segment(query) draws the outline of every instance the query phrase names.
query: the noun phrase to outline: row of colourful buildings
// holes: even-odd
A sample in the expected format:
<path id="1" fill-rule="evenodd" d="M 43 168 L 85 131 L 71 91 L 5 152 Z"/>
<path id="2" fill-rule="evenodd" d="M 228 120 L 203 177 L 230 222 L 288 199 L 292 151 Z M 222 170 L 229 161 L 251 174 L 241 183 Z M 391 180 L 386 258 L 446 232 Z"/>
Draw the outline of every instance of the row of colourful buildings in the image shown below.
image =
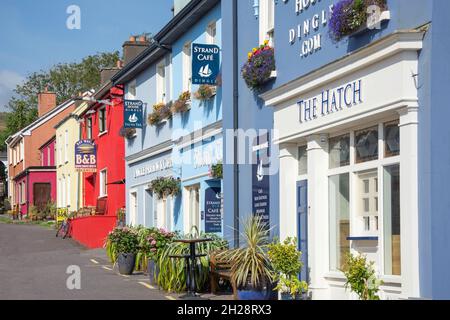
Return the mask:
<path id="1" fill-rule="evenodd" d="M 450 81 L 448 23 L 445 14 L 450 8 L 447 0 L 366 0 L 369 22 L 354 32 L 336 37 L 336 21 L 332 20 L 333 12 L 353 2 L 349 0 L 266 0 L 240 1 L 201 0 L 181 1 L 175 0 L 173 19 L 152 38 L 131 39 L 124 44 L 124 61 L 115 69 L 103 71 L 102 88 L 56 107 L 55 94 L 43 91 L 39 97 L 39 120 L 8 139 L 9 179 L 10 199 L 25 215 L 31 207 L 55 200 L 59 209 L 69 207 L 71 211 L 87 210 L 92 213 L 74 220 L 74 239 L 90 247 L 100 247 L 105 236 L 117 223 L 119 210 L 124 209 L 127 224 L 160 227 L 187 233 L 195 227 L 204 232 L 219 234 L 236 246 L 241 242 L 242 221 L 250 214 L 262 215 L 270 225 L 274 238 L 298 237 L 305 267 L 301 277 L 309 282 L 314 299 L 350 299 L 341 270 L 346 252 L 363 253 L 371 260 L 383 282 L 382 299 L 450 298 L 450 275 L 447 271 L 450 222 L 448 213 L 450 199 L 446 194 L 446 183 L 450 176 L 450 155 L 447 96 Z M 241 67 L 253 56 L 248 52 L 262 43 L 274 48 L 276 65 L 268 81 L 255 90 L 248 89 Z M 159 195 L 155 192 L 155 180 L 179 185 L 179 192 Z M 143 103 L 143 114 L 127 116 L 123 104 L 130 101 Z M 124 123 L 137 122 L 142 115 L 143 128 L 124 128 Z M 94 150 L 97 156 L 93 161 L 82 155 Z M 210 174 L 223 163 L 223 175 Z M 215 84 L 206 92 L 200 92 L 204 83 Z M 219 54 L 220 70 L 213 69 Z"/>

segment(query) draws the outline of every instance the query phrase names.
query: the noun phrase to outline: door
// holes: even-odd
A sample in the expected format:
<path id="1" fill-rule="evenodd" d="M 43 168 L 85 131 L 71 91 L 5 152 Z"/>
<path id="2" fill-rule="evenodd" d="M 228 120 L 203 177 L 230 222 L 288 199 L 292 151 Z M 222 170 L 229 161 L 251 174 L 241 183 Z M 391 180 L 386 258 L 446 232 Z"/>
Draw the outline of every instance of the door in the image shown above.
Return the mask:
<path id="1" fill-rule="evenodd" d="M 37 183 L 33 185 L 33 205 L 39 209 L 40 210 L 44 210 L 46 206 L 51 200 L 51 184 L 49 183 Z"/>
<path id="2" fill-rule="evenodd" d="M 300 276 L 301 280 L 309 283 L 309 277 L 308 254 L 308 184 L 307 180 L 297 182 L 297 192 L 298 222 L 298 241 L 299 249 L 302 253 L 301 259 L 303 264 L 302 272 Z"/>
<path id="3" fill-rule="evenodd" d="M 195 185 L 188 188 L 187 189 L 189 197 L 188 208 L 188 220 L 189 222 L 187 226 L 187 233 L 190 233 L 194 231 L 193 228 L 198 229 L 196 230 L 200 231 L 200 187 L 199 185 Z"/>
<path id="4" fill-rule="evenodd" d="M 130 217 L 129 224 L 133 226 L 136 226 L 137 218 L 137 194 L 136 192 L 132 192 L 131 194 L 130 192 Z"/>

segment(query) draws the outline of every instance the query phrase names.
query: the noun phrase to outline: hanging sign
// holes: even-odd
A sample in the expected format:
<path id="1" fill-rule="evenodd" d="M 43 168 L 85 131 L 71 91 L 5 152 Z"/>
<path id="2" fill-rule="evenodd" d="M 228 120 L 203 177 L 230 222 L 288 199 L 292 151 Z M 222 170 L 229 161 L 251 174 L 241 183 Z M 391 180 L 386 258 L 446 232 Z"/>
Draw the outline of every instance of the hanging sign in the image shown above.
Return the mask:
<path id="1" fill-rule="evenodd" d="M 205 218 L 205 233 L 222 233 L 222 196 L 220 188 L 209 188 L 205 190 L 205 210 L 204 214 Z"/>
<path id="2" fill-rule="evenodd" d="M 252 188 L 252 203 L 253 215 L 261 217 L 263 222 L 268 226 L 270 225 L 270 176 L 268 172 L 270 164 L 270 158 L 269 133 L 256 137 L 254 144 L 253 153 Z"/>
<path id="3" fill-rule="evenodd" d="M 217 85 L 217 77 L 219 73 L 220 67 L 220 49 L 217 45 L 197 44 L 192 44 L 192 84 L 202 84 Z"/>
<path id="4" fill-rule="evenodd" d="M 125 100 L 124 103 L 124 127 L 127 128 L 143 128 L 143 103 L 142 101 L 134 100 Z"/>
<path id="5" fill-rule="evenodd" d="M 82 172 L 97 172 L 97 148 L 95 144 L 90 140 L 82 140 L 77 142 L 75 146 L 75 170 Z"/>

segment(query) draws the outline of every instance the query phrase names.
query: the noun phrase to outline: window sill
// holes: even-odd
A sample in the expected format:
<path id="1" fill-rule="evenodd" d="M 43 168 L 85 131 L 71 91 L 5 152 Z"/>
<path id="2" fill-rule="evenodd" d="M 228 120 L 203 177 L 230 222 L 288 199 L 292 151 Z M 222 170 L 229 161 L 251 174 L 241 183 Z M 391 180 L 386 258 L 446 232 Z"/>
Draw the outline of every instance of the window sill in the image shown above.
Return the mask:
<path id="1" fill-rule="evenodd" d="M 98 199 L 101 199 L 108 198 L 108 195 L 101 195 L 103 196 L 99 196 Z"/>
<path id="2" fill-rule="evenodd" d="M 108 132 L 109 131 L 106 131 L 99 133 L 98 137 L 100 138 L 101 137 L 107 134 Z"/>

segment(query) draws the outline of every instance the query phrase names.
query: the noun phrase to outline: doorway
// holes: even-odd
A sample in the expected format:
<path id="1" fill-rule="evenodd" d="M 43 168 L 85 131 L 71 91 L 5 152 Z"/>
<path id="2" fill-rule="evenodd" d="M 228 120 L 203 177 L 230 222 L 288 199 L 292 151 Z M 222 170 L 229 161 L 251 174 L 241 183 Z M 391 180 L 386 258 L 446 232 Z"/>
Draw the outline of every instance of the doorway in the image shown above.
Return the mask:
<path id="1" fill-rule="evenodd" d="M 33 186 L 33 205 L 40 211 L 44 210 L 48 203 L 51 202 L 51 184 L 49 183 L 35 183 Z"/>
<path id="2" fill-rule="evenodd" d="M 298 234 L 298 243 L 299 249 L 302 253 L 301 259 L 303 266 L 300 276 L 301 280 L 309 283 L 309 277 L 308 254 L 308 180 L 304 180 L 297 183 L 297 204 Z"/>

